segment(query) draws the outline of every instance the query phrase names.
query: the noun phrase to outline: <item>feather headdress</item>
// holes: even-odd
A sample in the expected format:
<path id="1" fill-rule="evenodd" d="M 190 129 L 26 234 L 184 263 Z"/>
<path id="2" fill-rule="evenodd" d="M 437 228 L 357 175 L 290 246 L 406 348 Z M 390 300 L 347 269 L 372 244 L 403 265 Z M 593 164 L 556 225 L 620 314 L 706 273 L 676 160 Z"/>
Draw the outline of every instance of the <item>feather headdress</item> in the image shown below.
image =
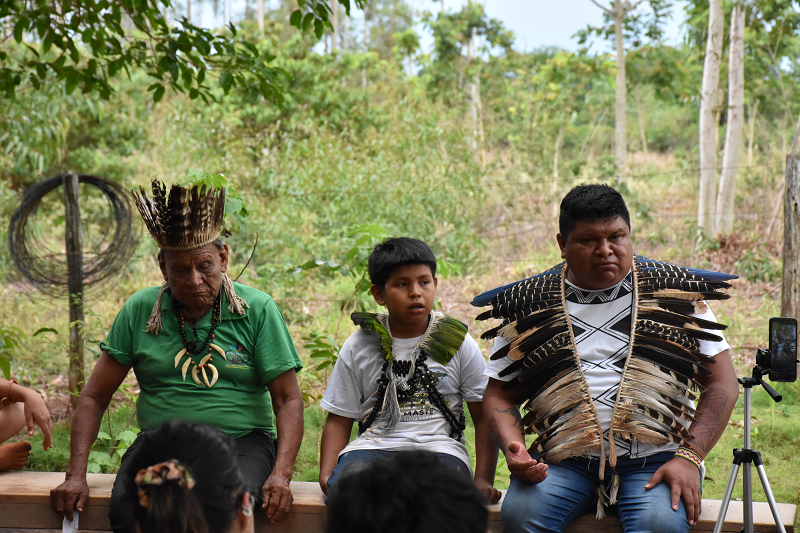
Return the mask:
<path id="1" fill-rule="evenodd" d="M 632 307 L 632 329 L 626 362 L 612 417 L 609 439 L 609 462 L 613 467 L 616 462 L 613 433 L 628 440 L 657 444 L 682 441 L 690 437 L 688 429 L 694 418 L 694 410 L 690 402 L 702 388 L 697 379 L 710 373 L 705 365 L 714 359 L 699 351 L 699 340 L 722 340 L 708 330 L 724 330 L 724 325 L 690 316 L 706 310 L 705 300 L 728 299 L 728 295 L 722 292 L 736 276 L 682 267 L 634 256 L 634 299 Z M 566 310 L 565 283 L 566 263 L 562 263 L 541 274 L 479 295 L 471 303 L 476 306 L 492 305 L 491 309 L 480 314 L 476 319 L 500 318 L 504 322 L 481 335 L 486 339 L 501 336 L 511 342 L 491 356 L 495 360 L 508 355 L 512 362 L 499 374 L 504 377 L 518 370 L 518 375 L 504 386 L 514 390 L 516 402 L 525 412 L 522 422 L 526 433 L 536 435 L 531 451 L 541 453 L 544 461 L 553 462 L 599 450 L 603 465 L 605 453 L 602 432 L 577 353 L 569 315 Z"/>
<path id="2" fill-rule="evenodd" d="M 132 191 L 136 206 L 142 217 L 148 230 L 161 249 L 166 250 L 189 250 L 202 247 L 216 240 L 220 234 L 224 218 L 225 190 L 204 186 L 196 186 L 186 188 L 173 184 L 167 197 L 165 185 L 157 180 L 152 180 L 152 198 L 148 197 L 144 187 Z"/>
<path id="3" fill-rule="evenodd" d="M 217 189 L 203 185 L 186 188 L 173 184 L 167 197 L 165 185 L 156 179 L 151 182 L 152 190 L 152 198 L 148 197 L 144 187 L 131 191 L 137 208 L 149 231 L 161 250 L 180 251 L 197 249 L 212 243 L 219 237 L 224 219 L 225 197 L 225 189 Z M 232 280 L 223 271 L 221 284 L 229 303 L 228 310 L 243 315 L 249 306 L 235 291 Z M 161 298 L 170 285 L 165 280 L 159 292 L 145 331 L 157 335 L 162 327 Z"/>

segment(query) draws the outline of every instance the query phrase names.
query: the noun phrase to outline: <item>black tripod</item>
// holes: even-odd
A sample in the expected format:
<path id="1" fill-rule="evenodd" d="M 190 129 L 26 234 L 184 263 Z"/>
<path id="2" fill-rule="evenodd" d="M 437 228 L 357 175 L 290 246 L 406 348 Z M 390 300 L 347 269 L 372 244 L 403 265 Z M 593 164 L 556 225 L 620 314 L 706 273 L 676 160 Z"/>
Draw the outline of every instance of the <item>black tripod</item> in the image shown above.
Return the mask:
<path id="1" fill-rule="evenodd" d="M 769 370 L 757 365 L 753 369 L 752 377 L 739 378 L 738 382 L 744 386 L 744 449 L 733 449 L 733 464 L 714 531 L 714 533 L 720 533 L 723 526 L 740 467 L 744 462 L 743 479 L 743 524 L 742 531 L 746 533 L 753 533 L 753 507 L 751 463 L 755 464 L 763 488 L 779 533 L 786 533 L 768 480 L 763 465 L 760 453 L 756 450 L 750 448 L 751 442 L 751 390 L 753 386 L 762 385 L 775 402 L 780 402 L 783 398 L 771 386 L 762 380 L 762 376 L 767 374 Z"/>

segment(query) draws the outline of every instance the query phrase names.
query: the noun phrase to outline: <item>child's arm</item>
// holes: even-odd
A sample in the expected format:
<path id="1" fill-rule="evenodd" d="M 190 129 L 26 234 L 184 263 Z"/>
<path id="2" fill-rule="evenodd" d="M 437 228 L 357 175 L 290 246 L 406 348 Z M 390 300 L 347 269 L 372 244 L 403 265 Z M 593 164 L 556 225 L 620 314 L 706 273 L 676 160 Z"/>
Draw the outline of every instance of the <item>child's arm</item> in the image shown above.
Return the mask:
<path id="1" fill-rule="evenodd" d="M 328 413 L 321 440 L 320 463 L 319 483 L 323 493 L 327 495 L 327 483 L 337 464 L 339 453 L 346 447 L 349 442 L 354 419 L 349 418 L 338 415 L 332 413 Z"/>
<path id="2" fill-rule="evenodd" d="M 52 423 L 49 412 L 42 398 L 37 392 L 17 384 L 15 381 L 10 381 L 0 378 L 0 399 L 6 398 L 10 401 L 23 403 L 24 415 L 24 420 L 19 420 L 20 423 L 27 427 L 29 436 L 34 434 L 35 428 L 34 423 L 39 425 L 42 430 L 44 436 L 43 447 L 46 450 L 52 447 L 51 441 Z"/>
<path id="3" fill-rule="evenodd" d="M 485 422 L 481 402 L 466 402 L 475 428 L 475 448 L 476 464 L 474 482 L 487 498 L 490 503 L 495 503 L 499 500 L 501 495 L 499 491 L 493 487 L 498 456 L 498 448 L 491 435 Z"/>

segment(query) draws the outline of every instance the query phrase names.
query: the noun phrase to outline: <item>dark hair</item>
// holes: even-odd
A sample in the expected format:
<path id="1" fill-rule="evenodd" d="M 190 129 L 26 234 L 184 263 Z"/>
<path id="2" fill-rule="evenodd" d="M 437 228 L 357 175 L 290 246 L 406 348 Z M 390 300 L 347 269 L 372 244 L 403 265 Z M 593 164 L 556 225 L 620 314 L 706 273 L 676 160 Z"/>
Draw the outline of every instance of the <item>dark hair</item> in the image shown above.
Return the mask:
<path id="1" fill-rule="evenodd" d="M 176 481 L 169 481 L 159 485 L 142 485 L 150 502 L 147 508 L 141 506 L 136 489 L 127 493 L 137 499 L 134 512 L 140 531 L 148 533 L 225 533 L 232 523 L 240 506 L 245 489 L 237 459 L 237 449 L 232 439 L 215 428 L 196 422 L 175 420 L 163 423 L 156 428 L 140 435 L 142 442 L 131 459 L 132 463 L 117 475 L 131 478 L 121 480 L 127 485 L 133 485 L 135 476 L 140 470 L 166 461 L 175 460 L 186 468 L 194 481 L 193 489 L 185 488 Z"/>
<path id="2" fill-rule="evenodd" d="M 470 479 L 445 462 L 436 453 L 421 451 L 399 451 L 391 458 L 371 462 L 367 468 L 350 470 L 342 474 L 326 503 L 328 519 L 327 533 L 485 533 L 488 528 L 487 500 Z"/>
<path id="3" fill-rule="evenodd" d="M 569 191 L 560 204 L 559 231 L 565 244 L 569 234 L 574 228 L 578 221 L 590 219 L 606 219 L 621 216 L 630 229 L 630 216 L 624 200 L 620 193 L 607 184 L 582 184 Z"/>
<path id="4" fill-rule="evenodd" d="M 368 269 L 371 282 L 383 289 L 396 268 L 411 264 L 423 264 L 430 267 L 432 276 L 436 275 L 437 265 L 435 255 L 426 243 L 417 239 L 405 237 L 389 238 L 378 244 L 374 248 L 368 259 Z"/>
<path id="5" fill-rule="evenodd" d="M 218 250 L 222 250 L 224 246 L 225 243 L 220 238 L 216 238 L 211 244 L 213 244 L 217 249 Z M 160 259 L 164 260 L 165 258 L 164 251 L 163 249 L 159 249 L 158 256 Z"/>

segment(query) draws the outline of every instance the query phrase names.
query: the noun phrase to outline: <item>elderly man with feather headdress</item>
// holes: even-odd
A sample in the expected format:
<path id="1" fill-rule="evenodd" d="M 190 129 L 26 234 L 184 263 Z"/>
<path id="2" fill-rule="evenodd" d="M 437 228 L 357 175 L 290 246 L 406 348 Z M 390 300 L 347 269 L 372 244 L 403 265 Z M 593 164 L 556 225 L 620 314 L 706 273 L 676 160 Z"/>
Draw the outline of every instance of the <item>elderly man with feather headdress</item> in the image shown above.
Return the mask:
<path id="1" fill-rule="evenodd" d="M 102 345 L 102 354 L 81 394 L 71 427 L 71 455 L 65 483 L 51 492 L 52 507 L 72 520 L 73 510 L 82 511 L 89 494 L 86 476 L 89 451 L 98 433 L 101 418 L 112 397 L 132 367 L 141 390 L 136 403 L 138 421 L 143 433 L 170 419 L 184 419 L 212 424 L 235 439 L 241 471 L 251 494 L 257 495 L 272 522 L 280 521 L 290 509 L 292 498 L 289 483 L 303 433 L 303 402 L 295 374 L 301 366 L 281 312 L 270 296 L 247 286 L 232 282 L 226 273 L 230 254 L 227 244 L 218 239 L 224 217 L 225 189 L 172 186 L 167 197 L 165 185 L 153 180 L 151 199 L 141 187 L 134 195 L 138 209 L 159 248 L 158 261 L 165 283 L 135 293 L 122 308 Z M 135 532 L 134 507 L 135 486 L 115 482 L 108 513 L 114 531 Z M 141 439 L 136 439 L 121 460 L 120 471 L 125 471 Z M 134 480 L 135 473 L 116 478 Z"/>
<path id="2" fill-rule="evenodd" d="M 537 276 L 478 295 L 472 305 L 493 307 L 477 319 L 500 318 L 503 323 L 485 333 L 483 338 L 497 338 L 486 372 L 490 379 L 482 401 L 489 428 L 506 457 L 512 479 L 501 510 L 504 533 L 559 531 L 596 505 L 598 519 L 604 515 L 604 506 L 617 504 L 624 532 L 687 532 L 700 516 L 703 460 L 723 433 L 739 393 L 729 348 L 706 300 L 728 298 L 722 291 L 735 276 L 675 266 L 634 255 L 630 232 L 630 217 L 622 195 L 607 185 L 580 185 L 569 192 L 562 201 L 557 239 L 564 262 Z M 525 434 L 536 436 L 526 450 Z"/>

